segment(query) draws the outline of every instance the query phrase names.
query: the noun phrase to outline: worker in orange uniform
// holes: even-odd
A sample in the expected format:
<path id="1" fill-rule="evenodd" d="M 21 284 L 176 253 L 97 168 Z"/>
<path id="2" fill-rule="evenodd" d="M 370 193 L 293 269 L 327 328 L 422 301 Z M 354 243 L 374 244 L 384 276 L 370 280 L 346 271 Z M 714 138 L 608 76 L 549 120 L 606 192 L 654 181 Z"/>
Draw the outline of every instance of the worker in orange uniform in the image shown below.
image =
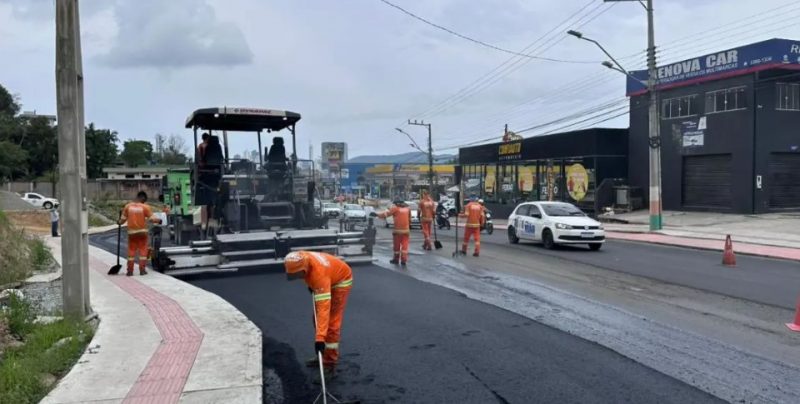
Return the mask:
<path id="1" fill-rule="evenodd" d="M 128 241 L 127 276 L 133 276 L 135 257 L 138 252 L 139 260 L 140 275 L 147 275 L 146 267 L 148 258 L 148 237 L 147 220 L 157 224 L 162 222 L 154 215 L 150 206 L 146 204 L 148 198 L 146 192 L 140 191 L 134 201 L 125 205 L 120 216 L 119 224 L 128 223 L 127 229 Z"/>
<path id="2" fill-rule="evenodd" d="M 342 260 L 330 254 L 318 252 L 298 251 L 289 253 L 284 259 L 287 280 L 304 279 L 313 295 L 316 315 L 315 348 L 315 358 L 306 362 L 308 367 L 318 367 L 318 352 L 323 354 L 323 366 L 326 378 L 334 376 L 335 368 L 339 358 L 339 345 L 342 322 L 347 299 L 352 287 L 353 279 L 351 268 Z"/>
<path id="3" fill-rule="evenodd" d="M 408 258 L 409 238 L 410 234 L 411 212 L 410 208 L 401 200 L 396 200 L 391 208 L 386 211 L 379 213 L 377 216 L 383 219 L 392 216 L 394 221 L 393 236 L 393 258 L 389 263 L 406 266 Z"/>
<path id="4" fill-rule="evenodd" d="M 473 256 L 478 257 L 480 253 L 480 230 L 485 221 L 485 208 L 477 201 L 475 197 L 472 197 L 470 201 L 464 208 L 464 212 L 460 213 L 460 217 L 467 217 L 461 253 L 466 255 L 470 238 L 474 236 L 475 244 L 475 248 Z"/>
<path id="5" fill-rule="evenodd" d="M 420 209 L 420 220 L 422 228 L 422 232 L 424 237 L 423 250 L 432 250 L 431 235 L 435 212 L 435 205 L 427 191 L 423 191 L 421 200 L 419 205 Z"/>

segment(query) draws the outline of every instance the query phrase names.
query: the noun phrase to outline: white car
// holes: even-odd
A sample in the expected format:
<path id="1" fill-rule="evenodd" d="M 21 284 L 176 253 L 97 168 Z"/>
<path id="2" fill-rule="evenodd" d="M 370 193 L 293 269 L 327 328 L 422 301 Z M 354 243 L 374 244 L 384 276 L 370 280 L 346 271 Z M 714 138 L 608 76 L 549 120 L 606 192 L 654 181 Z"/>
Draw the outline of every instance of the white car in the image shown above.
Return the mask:
<path id="1" fill-rule="evenodd" d="M 330 218 L 337 218 L 341 216 L 343 212 L 341 208 L 338 203 L 326 202 L 322 204 L 322 214 Z"/>
<path id="2" fill-rule="evenodd" d="M 604 228 L 601 223 L 588 217 L 579 209 L 572 204 L 560 202 L 529 202 L 518 205 L 508 219 L 508 238 L 510 243 L 515 244 L 522 240 L 541 242 L 545 248 L 551 249 L 558 244 L 588 244 L 591 250 L 600 250 L 605 240 Z"/>
<path id="3" fill-rule="evenodd" d="M 354 225 L 360 224 L 365 226 L 367 222 L 367 212 L 362 205 L 354 204 L 345 204 L 344 206 L 342 219 L 347 223 L 348 230 L 352 230 Z"/>
<path id="4" fill-rule="evenodd" d="M 54 207 L 58 207 L 60 204 L 58 200 L 54 198 L 49 198 L 37 193 L 30 192 L 23 194 L 22 199 L 36 207 L 40 207 L 46 209 L 50 209 Z"/>
<path id="5" fill-rule="evenodd" d="M 421 225 L 419 215 L 419 210 L 418 206 L 416 202 L 408 202 L 407 200 L 406 205 L 411 209 L 411 219 L 410 228 L 416 227 L 421 228 Z M 394 226 L 394 221 L 392 216 L 388 216 L 385 220 L 385 227 L 390 227 Z"/>

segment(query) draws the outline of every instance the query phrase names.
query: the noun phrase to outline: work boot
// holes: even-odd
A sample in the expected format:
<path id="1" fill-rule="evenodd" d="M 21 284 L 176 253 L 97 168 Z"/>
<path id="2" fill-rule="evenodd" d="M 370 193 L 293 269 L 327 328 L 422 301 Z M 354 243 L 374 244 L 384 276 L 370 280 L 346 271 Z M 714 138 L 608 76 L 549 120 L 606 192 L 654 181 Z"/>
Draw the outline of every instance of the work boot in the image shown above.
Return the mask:
<path id="1" fill-rule="evenodd" d="M 140 268 L 140 272 L 139 270 L 140 275 L 147 275 L 148 273 L 146 269 L 144 268 Z"/>
<path id="2" fill-rule="evenodd" d="M 326 382 L 326 383 L 336 378 L 336 374 L 335 367 L 331 367 L 325 366 L 323 368 L 323 372 Z M 321 380 L 318 373 L 315 373 L 315 377 L 314 377 L 312 382 L 317 385 L 321 384 Z"/>
<path id="3" fill-rule="evenodd" d="M 126 276 L 133 276 L 134 274 L 134 273 L 133 269 L 127 269 L 126 272 Z"/>
<path id="4" fill-rule="evenodd" d="M 407 264 L 408 263 L 404 261 L 400 263 L 401 267 L 406 268 Z"/>
<path id="5" fill-rule="evenodd" d="M 473 257 L 479 257 L 479 253 L 477 251 L 473 253 Z"/>
<path id="6" fill-rule="evenodd" d="M 395 259 L 390 260 L 389 262 L 390 264 L 394 264 L 395 265 L 399 263 L 398 259 L 395 258 Z"/>

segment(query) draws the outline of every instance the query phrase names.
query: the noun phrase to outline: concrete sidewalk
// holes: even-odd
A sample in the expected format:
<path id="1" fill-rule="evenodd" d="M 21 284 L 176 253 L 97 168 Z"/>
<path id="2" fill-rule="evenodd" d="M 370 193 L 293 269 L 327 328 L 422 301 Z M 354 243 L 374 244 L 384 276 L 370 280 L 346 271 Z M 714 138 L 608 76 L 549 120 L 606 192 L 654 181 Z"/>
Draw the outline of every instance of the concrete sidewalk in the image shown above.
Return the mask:
<path id="1" fill-rule="evenodd" d="M 173 278 L 152 271 L 145 277 L 107 276 L 108 268 L 116 263 L 116 256 L 90 246 L 90 282 L 92 305 L 100 320 L 95 336 L 78 362 L 41 403 L 140 403 L 262 403 L 261 331 L 241 313 L 220 297 Z M 60 239 L 46 238 L 56 258 L 60 262 Z"/>

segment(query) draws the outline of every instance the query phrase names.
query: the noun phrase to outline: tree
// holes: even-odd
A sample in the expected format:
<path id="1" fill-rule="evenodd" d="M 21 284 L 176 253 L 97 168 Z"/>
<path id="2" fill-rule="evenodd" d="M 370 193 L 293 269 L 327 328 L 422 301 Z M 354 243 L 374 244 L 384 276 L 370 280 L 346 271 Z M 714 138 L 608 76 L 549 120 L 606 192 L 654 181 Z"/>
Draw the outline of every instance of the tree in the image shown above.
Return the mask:
<path id="1" fill-rule="evenodd" d="M 85 139 L 87 159 L 87 174 L 89 178 L 98 178 L 103 176 L 102 168 L 112 164 L 116 161 L 118 154 L 117 142 L 118 142 L 117 132 L 107 129 L 99 129 L 95 128 L 94 124 L 91 122 L 85 130 Z"/>
<path id="2" fill-rule="evenodd" d="M 189 162 L 189 158 L 186 154 L 186 143 L 184 139 L 178 135 L 173 134 L 167 137 L 160 134 L 156 134 L 157 153 L 156 160 L 158 164 L 167 165 L 184 165 Z"/>
<path id="3" fill-rule="evenodd" d="M 20 109 L 20 107 L 15 97 L 11 94 L 0 84 L 0 141 L 9 141 L 14 142 L 13 138 L 19 136 L 20 130 L 20 121 L 17 115 Z"/>
<path id="4" fill-rule="evenodd" d="M 58 160 L 58 143 L 57 128 L 51 124 L 51 121 L 44 117 L 36 117 L 32 118 L 26 118 L 22 120 L 21 134 L 18 143 L 28 154 L 28 177 L 31 179 L 36 179 L 43 176 L 47 173 L 55 171 Z"/>
<path id="5" fill-rule="evenodd" d="M 148 163 L 153 160 L 153 147 L 150 142 L 141 140 L 131 140 L 129 141 L 125 141 L 123 145 L 123 150 L 120 155 L 121 158 L 127 167 L 134 167 Z"/>
<path id="6" fill-rule="evenodd" d="M 8 141 L 0 141 L 0 150 L 3 150 L 0 154 L 0 183 L 2 183 L 17 176 L 25 174 L 27 164 L 28 154 L 18 145 Z"/>

